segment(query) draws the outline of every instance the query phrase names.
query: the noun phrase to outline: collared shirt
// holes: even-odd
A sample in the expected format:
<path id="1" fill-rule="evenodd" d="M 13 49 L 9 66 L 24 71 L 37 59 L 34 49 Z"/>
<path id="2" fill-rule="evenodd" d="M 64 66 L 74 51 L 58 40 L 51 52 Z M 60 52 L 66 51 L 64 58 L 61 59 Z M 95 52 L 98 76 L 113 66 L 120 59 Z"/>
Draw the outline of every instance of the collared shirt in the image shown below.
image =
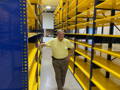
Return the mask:
<path id="1" fill-rule="evenodd" d="M 69 40 L 64 38 L 62 41 L 59 41 L 58 38 L 55 38 L 51 40 L 47 42 L 46 41 L 46 45 L 49 47 L 51 47 L 52 51 L 52 56 L 58 59 L 60 59 L 64 58 L 68 56 L 68 48 L 72 49 L 73 47 L 74 49 L 74 46 Z"/>

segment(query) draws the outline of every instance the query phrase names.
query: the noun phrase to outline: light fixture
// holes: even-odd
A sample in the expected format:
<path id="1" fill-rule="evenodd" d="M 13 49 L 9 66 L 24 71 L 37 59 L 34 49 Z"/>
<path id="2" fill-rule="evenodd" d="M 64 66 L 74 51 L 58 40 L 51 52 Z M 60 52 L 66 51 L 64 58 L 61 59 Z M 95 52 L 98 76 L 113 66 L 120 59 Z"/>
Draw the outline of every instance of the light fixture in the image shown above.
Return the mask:
<path id="1" fill-rule="evenodd" d="M 46 9 L 49 10 L 51 9 L 51 6 L 46 6 Z"/>

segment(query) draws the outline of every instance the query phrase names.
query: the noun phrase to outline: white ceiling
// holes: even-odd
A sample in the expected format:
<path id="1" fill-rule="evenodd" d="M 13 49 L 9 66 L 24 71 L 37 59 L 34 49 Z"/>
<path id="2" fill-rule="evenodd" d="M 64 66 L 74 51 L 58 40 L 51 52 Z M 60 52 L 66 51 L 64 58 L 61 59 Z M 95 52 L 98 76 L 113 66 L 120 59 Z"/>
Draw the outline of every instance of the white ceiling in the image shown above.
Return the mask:
<path id="1" fill-rule="evenodd" d="M 42 0 L 42 6 L 45 10 L 45 6 L 50 5 L 48 6 L 52 6 L 52 9 L 49 11 L 54 11 L 58 4 L 59 0 Z"/>

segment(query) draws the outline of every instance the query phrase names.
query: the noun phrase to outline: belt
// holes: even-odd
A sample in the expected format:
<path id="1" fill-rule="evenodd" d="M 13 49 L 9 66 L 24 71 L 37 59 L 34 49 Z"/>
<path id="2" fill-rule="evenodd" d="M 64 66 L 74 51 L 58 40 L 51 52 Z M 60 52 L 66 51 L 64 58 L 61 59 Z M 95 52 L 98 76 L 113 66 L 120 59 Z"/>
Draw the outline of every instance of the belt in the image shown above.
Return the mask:
<path id="1" fill-rule="evenodd" d="M 65 60 L 66 58 L 67 57 L 60 59 L 58 59 L 52 56 L 52 59 L 55 60 Z"/>

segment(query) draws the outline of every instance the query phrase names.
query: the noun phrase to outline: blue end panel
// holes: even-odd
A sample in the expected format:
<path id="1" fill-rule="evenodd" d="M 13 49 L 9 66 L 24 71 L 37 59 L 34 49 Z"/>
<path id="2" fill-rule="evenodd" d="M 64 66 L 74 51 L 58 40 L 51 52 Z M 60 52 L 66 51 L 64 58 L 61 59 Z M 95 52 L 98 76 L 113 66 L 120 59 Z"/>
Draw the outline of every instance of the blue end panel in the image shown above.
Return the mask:
<path id="1" fill-rule="evenodd" d="M 27 34 L 27 26 L 26 21 L 27 23 L 26 8 L 26 0 L 0 0 L 0 90 L 27 90 L 28 86 L 28 73 L 27 56 L 27 41 L 28 43 Z"/>

